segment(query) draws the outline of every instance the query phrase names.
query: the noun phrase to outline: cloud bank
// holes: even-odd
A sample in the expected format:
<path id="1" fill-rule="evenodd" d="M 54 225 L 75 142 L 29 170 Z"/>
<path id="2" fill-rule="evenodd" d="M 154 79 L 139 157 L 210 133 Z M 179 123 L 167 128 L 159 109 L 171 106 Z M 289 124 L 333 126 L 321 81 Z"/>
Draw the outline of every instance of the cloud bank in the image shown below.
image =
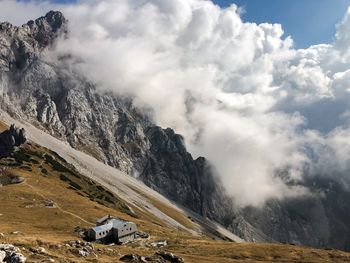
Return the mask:
<path id="1" fill-rule="evenodd" d="M 79 59 L 71 66 L 97 84 L 102 91 L 113 91 L 117 94 L 125 94 L 135 97 L 135 106 L 152 108 L 155 122 L 164 127 L 171 127 L 185 136 L 187 146 L 194 156 L 204 156 L 215 166 L 218 177 L 238 205 L 260 205 L 270 198 L 280 199 L 307 193 L 307 189 L 297 185 L 307 175 L 319 175 L 336 176 L 346 181 L 350 180 L 347 175 L 350 169 L 350 8 L 337 26 L 337 31 L 332 44 L 312 46 L 307 49 L 294 50 L 292 38 L 283 36 L 283 30 L 280 24 L 258 24 L 242 22 L 239 8 L 235 5 L 222 9 L 210 1 L 192 0 L 129 0 L 79 1 L 75 4 L 62 6 L 43 1 L 25 3 L 6 0 L 0 1 L 0 20 L 8 20 L 17 24 L 24 23 L 28 16 L 38 16 L 51 9 L 61 10 L 69 20 L 69 39 L 59 41 L 55 50 L 47 54 L 48 60 L 68 53 Z"/>

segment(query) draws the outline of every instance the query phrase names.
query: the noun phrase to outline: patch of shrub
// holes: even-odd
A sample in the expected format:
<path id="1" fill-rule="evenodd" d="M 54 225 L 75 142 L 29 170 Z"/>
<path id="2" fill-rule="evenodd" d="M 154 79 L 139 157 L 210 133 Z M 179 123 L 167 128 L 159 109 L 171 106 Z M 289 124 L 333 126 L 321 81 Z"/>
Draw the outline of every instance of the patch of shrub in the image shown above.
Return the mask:
<path id="1" fill-rule="evenodd" d="M 30 162 L 33 164 L 38 164 L 40 163 L 36 160 L 32 158 L 31 157 Z"/>
<path id="2" fill-rule="evenodd" d="M 66 182 L 70 182 L 69 178 L 62 174 L 60 174 L 60 178 L 61 180 Z"/>
<path id="3" fill-rule="evenodd" d="M 18 151 L 14 153 L 14 157 L 17 163 L 23 164 L 21 163 L 25 162 L 30 162 L 31 156 L 25 153 L 21 150 L 19 151 Z"/>
<path id="4" fill-rule="evenodd" d="M 69 185 L 70 183 L 70 187 L 71 186 L 77 190 L 81 190 L 82 188 L 80 185 L 72 181 L 70 181 Z"/>
<path id="5" fill-rule="evenodd" d="M 71 173 L 71 171 L 64 166 L 59 162 L 57 161 L 51 156 L 47 154 L 44 155 L 45 161 L 45 163 L 51 165 L 53 169 L 60 172 L 64 172 Z"/>
<path id="6" fill-rule="evenodd" d="M 109 203 L 114 204 L 113 200 L 111 200 L 107 195 L 104 199 L 105 201 Z"/>
<path id="7" fill-rule="evenodd" d="M 104 191 L 105 190 L 102 186 L 98 185 L 96 186 L 99 191 Z"/>
<path id="8" fill-rule="evenodd" d="M 105 193 L 112 197 L 115 196 L 109 191 L 108 190 L 104 191 L 107 192 Z"/>

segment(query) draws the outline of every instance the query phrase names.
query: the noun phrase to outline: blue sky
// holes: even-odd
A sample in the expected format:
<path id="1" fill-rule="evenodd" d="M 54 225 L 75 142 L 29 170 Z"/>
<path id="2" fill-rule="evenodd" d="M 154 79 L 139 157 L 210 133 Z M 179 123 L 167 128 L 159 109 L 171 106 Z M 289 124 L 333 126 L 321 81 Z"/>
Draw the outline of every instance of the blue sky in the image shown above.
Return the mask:
<path id="1" fill-rule="evenodd" d="M 260 23 L 264 22 L 277 23 L 282 24 L 286 35 L 291 35 L 295 42 L 296 48 L 303 48 L 314 44 L 327 43 L 331 43 L 335 32 L 335 25 L 341 20 L 350 4 L 350 0 L 212 0 L 217 4 L 224 7 L 234 3 L 245 8 L 246 12 L 243 16 L 244 21 Z M 75 0 L 53 0 L 56 2 L 72 2 Z"/>
<path id="2" fill-rule="evenodd" d="M 246 12 L 243 16 L 243 20 L 246 21 L 261 23 L 263 22 L 278 23 L 282 24 L 286 34 L 292 36 L 298 48 L 308 47 L 309 45 L 323 43 L 330 43 L 334 37 L 335 29 L 335 25 L 341 20 L 350 4 L 350 0 L 215 0 L 213 1 L 222 6 L 226 6 L 232 3 L 245 7 Z"/>

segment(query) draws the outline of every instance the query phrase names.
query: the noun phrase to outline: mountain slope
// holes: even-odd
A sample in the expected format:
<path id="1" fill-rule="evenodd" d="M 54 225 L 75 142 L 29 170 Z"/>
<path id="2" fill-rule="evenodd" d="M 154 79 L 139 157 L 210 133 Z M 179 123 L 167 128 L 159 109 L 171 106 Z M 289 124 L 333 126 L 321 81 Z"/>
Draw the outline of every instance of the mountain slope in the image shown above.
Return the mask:
<path id="1" fill-rule="evenodd" d="M 213 233 L 215 238 L 227 238 L 237 242 L 242 242 L 242 240 L 218 225 L 208 221 L 193 212 L 187 215 L 187 212 L 155 191 L 149 188 L 139 181 L 129 176 L 110 166 L 103 164 L 96 159 L 82 152 L 75 150 L 68 145 L 27 123 L 14 120 L 3 111 L 0 118 L 6 123 L 14 123 L 18 126 L 24 127 L 31 141 L 57 152 L 61 156 L 70 164 L 74 166 L 80 173 L 103 186 L 110 191 L 117 194 L 126 204 L 138 209 L 148 214 L 153 215 L 169 227 L 180 229 L 192 234 L 199 235 L 203 232 L 208 234 Z M 190 214 L 191 219 L 187 218 Z M 197 220 L 200 224 L 195 223 Z"/>
<path id="2" fill-rule="evenodd" d="M 189 233 L 188 228 L 198 229 L 195 223 L 188 219 L 186 215 L 163 198 L 156 198 L 160 210 L 179 221 L 178 226 L 182 223 L 183 228 L 174 228 L 166 218 L 151 213 L 144 205 L 125 198 L 129 197 L 133 198 L 130 192 L 133 187 L 134 195 L 138 192 L 143 195 L 143 199 L 148 205 L 152 205 L 152 196 L 157 197 L 156 193 L 124 174 L 125 182 L 120 182 L 123 187 L 117 185 L 114 191 L 108 190 L 78 171 L 70 164 L 56 153 L 35 143 L 30 141 L 11 157 L 0 160 L 0 181 L 5 177 L 21 176 L 26 180 L 19 184 L 5 184 L 0 188 L 1 208 L 0 222 L 2 234 L 0 241 L 15 244 L 27 258 L 27 262 L 86 262 L 119 262 L 118 259 L 127 254 L 134 254 L 149 256 L 160 250 L 150 244 L 158 240 L 167 240 L 168 245 L 161 250 L 170 251 L 184 258 L 186 262 L 341 262 L 350 262 L 350 254 L 333 250 L 319 250 L 287 245 L 283 245 L 235 243 L 226 241 L 214 241 L 209 233 L 201 235 Z M 92 225 L 97 218 L 106 214 L 110 214 L 126 220 L 134 221 L 141 231 L 146 231 L 151 234 L 150 240 L 138 240 L 132 243 L 121 246 L 110 246 L 93 244 L 92 253 L 86 257 L 79 255 L 79 246 L 85 247 L 84 242 L 80 240 L 79 231 Z M 87 156 L 72 149 L 67 151 L 68 146 L 45 134 L 30 125 L 25 125 L 29 130 L 29 137 L 51 146 L 60 146 L 72 162 L 77 163 L 81 162 L 79 166 L 81 170 Z M 134 185 L 127 191 L 127 195 L 120 190 L 124 188 L 126 182 L 130 183 L 134 181 Z M 118 175 L 118 171 L 106 166 L 107 171 L 112 170 Z M 2 119 L 9 121 L 9 117 L 3 114 Z M 0 131 L 6 127 L 0 123 Z M 93 172 L 101 171 L 98 167 Z M 140 191 L 147 191 L 146 195 Z"/>

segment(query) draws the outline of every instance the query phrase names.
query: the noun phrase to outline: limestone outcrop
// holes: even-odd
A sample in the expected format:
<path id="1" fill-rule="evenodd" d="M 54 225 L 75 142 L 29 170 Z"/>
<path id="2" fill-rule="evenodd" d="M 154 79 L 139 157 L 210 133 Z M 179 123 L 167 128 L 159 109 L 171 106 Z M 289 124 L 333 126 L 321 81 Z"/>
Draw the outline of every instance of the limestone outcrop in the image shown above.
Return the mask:
<path id="1" fill-rule="evenodd" d="M 5 131 L 0 134 L 0 158 L 9 156 L 10 155 L 15 151 L 16 147 L 18 147 L 23 144 L 27 141 L 26 133 L 25 129 L 21 129 L 17 128 L 14 124 L 12 124 L 9 129 Z"/>
<path id="2" fill-rule="evenodd" d="M 22 254 L 20 253 L 20 249 L 10 244 L 0 244 L 0 263 L 4 262 L 5 263 L 25 263 L 26 261 L 26 257 Z"/>

